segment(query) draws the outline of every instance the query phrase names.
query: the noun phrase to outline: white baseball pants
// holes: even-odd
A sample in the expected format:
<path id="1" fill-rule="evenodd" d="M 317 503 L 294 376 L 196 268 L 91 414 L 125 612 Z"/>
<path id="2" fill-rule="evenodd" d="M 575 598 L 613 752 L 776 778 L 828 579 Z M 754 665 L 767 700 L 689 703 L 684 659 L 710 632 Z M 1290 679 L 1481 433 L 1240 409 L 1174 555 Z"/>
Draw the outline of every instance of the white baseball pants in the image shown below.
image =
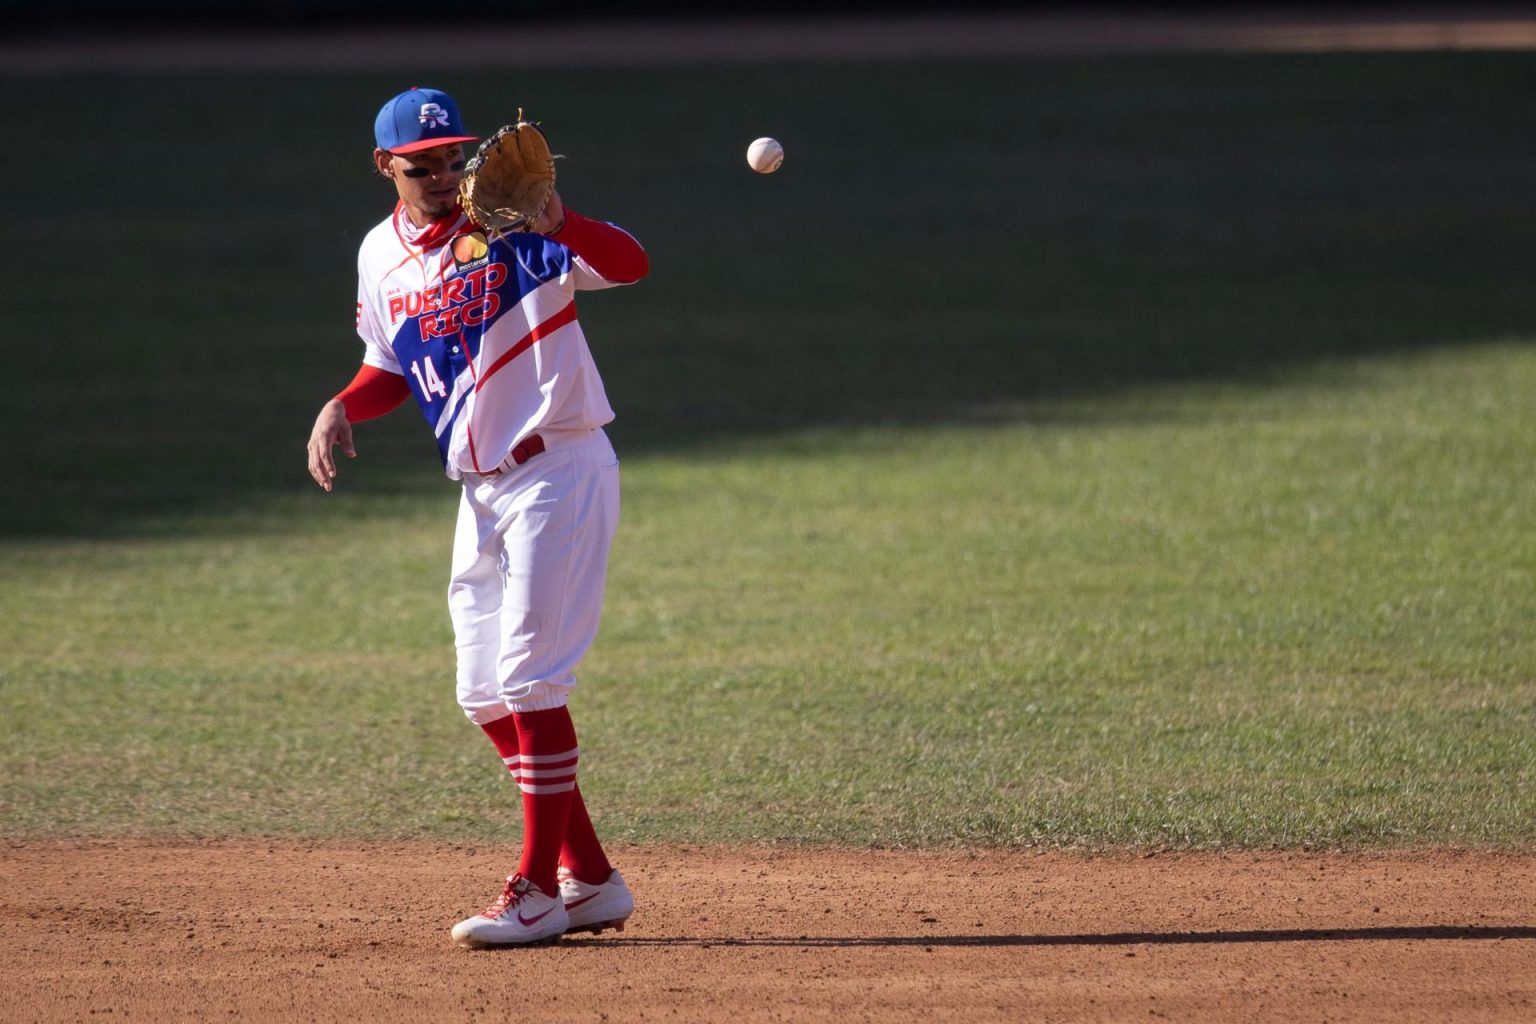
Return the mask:
<path id="1" fill-rule="evenodd" d="M 603 430 L 575 436 L 545 435 L 547 451 L 495 475 L 463 474 L 464 489 L 457 522 L 448 595 L 457 649 L 457 697 L 471 721 L 483 725 L 516 712 L 540 711 L 565 705 L 576 680 L 573 672 L 595 638 L 600 620 L 608 557 L 619 514 L 619 463 Z"/>

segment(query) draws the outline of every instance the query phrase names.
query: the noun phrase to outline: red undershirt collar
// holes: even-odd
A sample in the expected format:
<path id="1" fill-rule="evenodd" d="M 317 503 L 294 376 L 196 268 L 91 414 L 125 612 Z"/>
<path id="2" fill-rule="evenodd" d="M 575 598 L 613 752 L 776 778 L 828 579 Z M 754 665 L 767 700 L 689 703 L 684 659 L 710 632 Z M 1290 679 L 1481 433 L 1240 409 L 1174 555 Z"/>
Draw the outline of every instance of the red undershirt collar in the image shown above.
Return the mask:
<path id="1" fill-rule="evenodd" d="M 425 252 L 441 247 L 453 236 L 466 221 L 461 209 L 457 204 L 451 212 L 433 220 L 427 226 L 418 228 L 410 221 L 402 202 L 398 202 L 393 216 L 396 234 L 404 245 Z"/>

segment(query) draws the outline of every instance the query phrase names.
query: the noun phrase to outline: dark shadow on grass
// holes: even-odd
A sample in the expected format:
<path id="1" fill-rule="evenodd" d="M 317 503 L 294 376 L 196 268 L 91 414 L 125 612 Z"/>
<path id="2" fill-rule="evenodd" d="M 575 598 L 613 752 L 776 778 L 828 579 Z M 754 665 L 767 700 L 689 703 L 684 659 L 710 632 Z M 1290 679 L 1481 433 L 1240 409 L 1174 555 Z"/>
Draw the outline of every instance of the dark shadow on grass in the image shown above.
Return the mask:
<path id="1" fill-rule="evenodd" d="M 654 272 L 641 286 L 583 297 L 583 320 L 620 418 L 610 430 L 621 453 L 676 452 L 827 427 L 1076 421 L 1126 414 L 1102 401 L 1163 381 L 1275 381 L 1303 366 L 1536 334 L 1530 267 L 1536 264 L 1536 136 L 1525 122 L 1532 74 L 1526 54 L 1444 54 L 1094 58 L 888 65 L 589 70 L 527 81 L 480 73 L 442 75 L 476 126 L 525 106 L 545 120 L 564 156 L 561 190 L 573 207 L 622 222 L 648 245 Z M 112 162 L 62 161 L 8 217 L 4 298 L 0 536 L 88 536 L 208 528 L 210 513 L 281 525 L 272 503 L 297 514 L 336 517 L 305 474 L 303 445 L 317 407 L 350 377 L 362 352 L 350 322 L 357 242 L 390 209 L 392 194 L 365 172 L 373 110 L 402 84 L 397 75 L 231 75 L 188 78 L 172 74 L 60 76 L 30 99 L 38 123 L 90 125 L 95 148 Z M 407 408 L 358 430 L 363 461 L 346 467 L 341 487 L 363 497 L 448 493 L 426 425 Z M 740 156 L 746 140 L 771 130 L 784 138 L 790 158 L 771 178 L 750 174 Z M 165 117 L 121 118 L 121 95 L 177 96 Z M 638 95 L 662 117 L 617 116 Z"/>
<path id="2" fill-rule="evenodd" d="M 563 942 L 599 945 L 643 946 L 844 948 L 849 947 L 1022 947 L 1180 945 L 1361 941 L 1536 940 L 1536 926 L 1483 927 L 1426 925 L 1370 928 L 1269 929 L 1191 932 L 1120 932 L 1049 935 L 973 935 L 823 937 L 819 936 L 720 938 L 686 937 L 624 937 L 581 939 L 564 938 Z"/>

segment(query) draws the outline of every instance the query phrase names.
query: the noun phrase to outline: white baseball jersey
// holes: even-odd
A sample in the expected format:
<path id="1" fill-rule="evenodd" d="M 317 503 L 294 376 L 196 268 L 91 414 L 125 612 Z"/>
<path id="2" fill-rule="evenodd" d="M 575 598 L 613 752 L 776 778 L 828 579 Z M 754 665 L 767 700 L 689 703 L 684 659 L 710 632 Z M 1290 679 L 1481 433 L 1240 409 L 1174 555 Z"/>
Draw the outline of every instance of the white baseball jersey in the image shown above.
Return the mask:
<path id="1" fill-rule="evenodd" d="M 520 441 L 532 434 L 589 431 L 607 424 L 615 417 L 576 315 L 574 292 L 614 286 L 566 246 L 538 234 L 516 234 L 491 242 L 462 215 L 450 230 L 421 231 L 410 224 L 399 205 L 391 216 L 368 233 L 359 250 L 357 328 L 366 346 L 364 363 L 403 376 L 435 434 L 448 477 L 494 471 Z"/>

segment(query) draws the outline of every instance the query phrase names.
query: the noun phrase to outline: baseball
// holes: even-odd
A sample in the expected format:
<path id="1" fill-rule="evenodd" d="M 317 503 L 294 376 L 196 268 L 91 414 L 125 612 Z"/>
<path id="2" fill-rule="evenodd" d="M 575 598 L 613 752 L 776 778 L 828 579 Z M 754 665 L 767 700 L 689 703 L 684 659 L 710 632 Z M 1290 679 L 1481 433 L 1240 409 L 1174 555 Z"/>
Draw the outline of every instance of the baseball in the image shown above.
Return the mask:
<path id="1" fill-rule="evenodd" d="M 761 137 L 752 142 L 747 150 L 747 161 L 754 171 L 764 174 L 774 173 L 781 165 L 784 158 L 784 149 L 778 141 L 770 137 Z"/>

